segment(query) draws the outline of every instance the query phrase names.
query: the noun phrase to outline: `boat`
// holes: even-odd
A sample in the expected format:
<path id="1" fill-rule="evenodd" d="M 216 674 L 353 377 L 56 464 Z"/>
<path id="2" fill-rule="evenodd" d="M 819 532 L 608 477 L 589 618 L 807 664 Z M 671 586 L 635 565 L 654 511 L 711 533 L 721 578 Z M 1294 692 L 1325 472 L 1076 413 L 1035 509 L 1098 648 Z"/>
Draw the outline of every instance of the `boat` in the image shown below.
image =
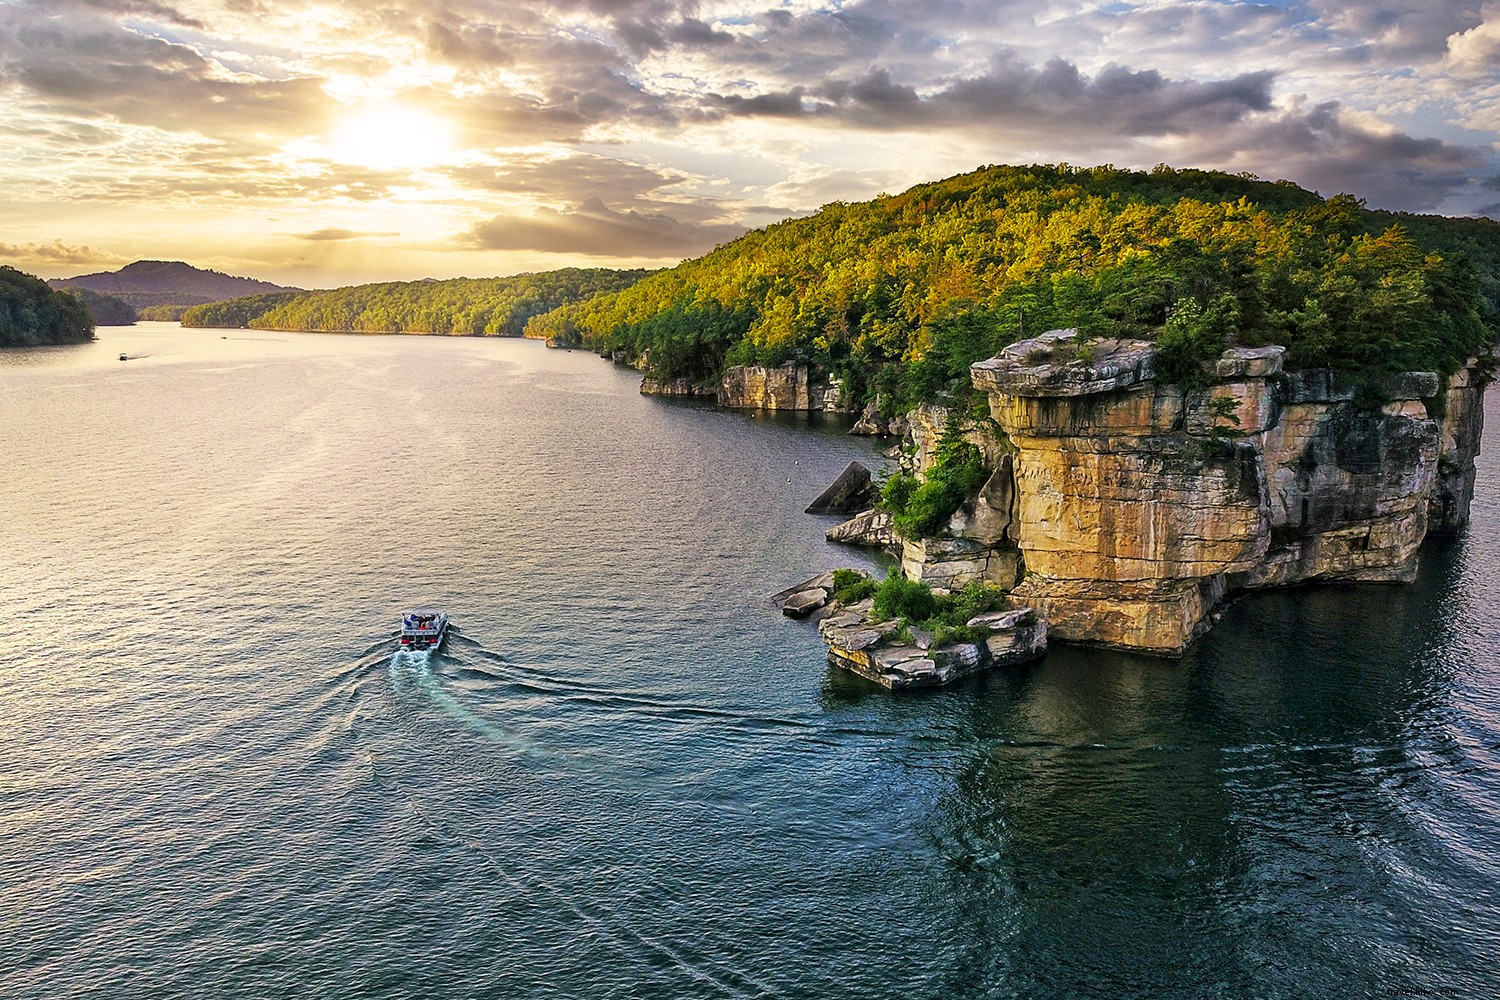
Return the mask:
<path id="1" fill-rule="evenodd" d="M 127 361 L 129 358 L 127 353 L 122 352 L 119 356 L 119 361 Z"/>
<path id="2" fill-rule="evenodd" d="M 436 650 L 445 640 L 450 623 L 448 614 L 442 611 L 422 610 L 408 611 L 403 617 L 400 641 L 401 650 L 420 651 Z"/>

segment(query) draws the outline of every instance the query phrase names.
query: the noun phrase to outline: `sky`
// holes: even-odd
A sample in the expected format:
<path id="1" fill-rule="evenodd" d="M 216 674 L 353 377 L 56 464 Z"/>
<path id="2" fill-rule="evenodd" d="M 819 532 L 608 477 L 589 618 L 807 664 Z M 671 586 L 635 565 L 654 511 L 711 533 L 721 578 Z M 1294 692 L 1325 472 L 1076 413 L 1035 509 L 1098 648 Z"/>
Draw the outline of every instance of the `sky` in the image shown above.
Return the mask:
<path id="1" fill-rule="evenodd" d="M 653 0 L 0 0 L 0 262 L 51 278 L 113 269 L 136 259 L 166 259 L 312 289 L 371 281 L 499 275 L 569 266 L 660 267 L 703 253 L 751 228 L 996 163 L 1204 167 L 1290 180 L 1328 196 L 1347 191 L 1376 208 L 1500 217 L 1500 0 L 1110 0 L 891 0 L 734 2 Z"/>

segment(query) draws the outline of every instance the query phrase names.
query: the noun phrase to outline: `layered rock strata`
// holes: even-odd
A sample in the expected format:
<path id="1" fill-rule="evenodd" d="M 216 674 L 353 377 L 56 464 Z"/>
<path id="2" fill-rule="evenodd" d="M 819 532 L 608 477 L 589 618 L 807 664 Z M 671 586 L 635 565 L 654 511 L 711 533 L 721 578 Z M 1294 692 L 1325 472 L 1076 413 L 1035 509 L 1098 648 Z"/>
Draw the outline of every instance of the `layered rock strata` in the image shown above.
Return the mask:
<path id="1" fill-rule="evenodd" d="M 903 543 L 894 530 L 891 513 L 872 509 L 860 513 L 848 520 L 826 530 L 825 537 L 830 541 L 846 544 L 884 549 L 895 555 L 901 555 Z"/>
<path id="2" fill-rule="evenodd" d="M 668 379 L 664 380 L 651 376 L 645 376 L 641 382 L 640 393 L 644 395 L 654 395 L 684 397 L 710 397 L 716 395 L 713 389 L 703 387 L 687 378 Z"/>
<path id="3" fill-rule="evenodd" d="M 1130 340 L 1081 342 L 1073 331 L 1053 331 L 972 366 L 972 382 L 989 396 L 990 412 L 1012 445 L 1009 517 L 997 543 L 998 522 L 972 536 L 994 551 L 1010 544 L 1024 573 L 1011 598 L 1039 612 L 1055 637 L 1174 655 L 1210 625 L 1215 608 L 1233 590 L 1332 579 L 1400 581 L 1414 577 L 1418 547 L 1430 528 L 1452 530 L 1466 521 L 1478 448 L 1482 382 L 1472 367 L 1443 382 L 1433 373 L 1404 373 L 1373 387 L 1328 371 L 1283 372 L 1284 348 L 1230 349 L 1213 366 L 1208 387 L 1190 391 L 1157 381 L 1155 345 Z M 988 562 L 967 576 L 1000 581 Z"/>
<path id="4" fill-rule="evenodd" d="M 746 366 L 730 366 L 725 369 L 716 395 L 718 403 L 724 407 L 788 411 L 837 411 L 841 408 L 842 386 L 834 379 L 818 379 L 813 376 L 808 366 L 789 363 L 778 367 Z"/>
<path id="5" fill-rule="evenodd" d="M 828 646 L 830 662 L 893 690 L 939 686 L 985 669 L 1019 663 L 1038 658 L 1046 652 L 1047 626 L 1029 607 L 985 614 L 969 620 L 969 627 L 988 631 L 988 636 L 982 640 L 933 646 L 933 636 L 914 629 L 901 633 L 898 622 L 871 620 L 873 603 L 868 599 L 825 616 L 818 624 L 820 634 Z"/>

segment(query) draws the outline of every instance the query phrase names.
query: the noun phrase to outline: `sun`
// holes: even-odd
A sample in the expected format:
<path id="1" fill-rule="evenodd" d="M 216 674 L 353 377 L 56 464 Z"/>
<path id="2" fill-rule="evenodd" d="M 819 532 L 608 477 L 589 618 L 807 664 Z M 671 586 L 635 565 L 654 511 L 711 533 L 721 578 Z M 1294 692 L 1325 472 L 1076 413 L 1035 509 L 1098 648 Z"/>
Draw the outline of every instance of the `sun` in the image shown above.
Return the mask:
<path id="1" fill-rule="evenodd" d="M 327 138 L 328 155 L 339 162 L 376 169 L 399 169 L 431 166 L 448 158 L 455 148 L 454 128 L 439 116 L 413 105 L 387 101 L 355 105 L 341 113 Z"/>

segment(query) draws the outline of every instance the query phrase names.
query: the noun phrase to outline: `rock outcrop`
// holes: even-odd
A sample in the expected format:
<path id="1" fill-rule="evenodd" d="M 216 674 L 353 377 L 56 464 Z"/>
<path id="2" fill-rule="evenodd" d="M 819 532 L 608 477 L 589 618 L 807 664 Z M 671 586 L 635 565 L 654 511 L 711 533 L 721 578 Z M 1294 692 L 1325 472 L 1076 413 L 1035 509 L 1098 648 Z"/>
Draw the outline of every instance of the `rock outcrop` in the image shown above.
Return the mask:
<path id="1" fill-rule="evenodd" d="M 845 544 L 881 548 L 897 555 L 901 554 L 902 542 L 893 527 L 891 514 L 885 511 L 867 510 L 840 524 L 826 530 L 825 536 L 828 540 Z"/>
<path id="2" fill-rule="evenodd" d="M 969 626 L 988 633 L 984 639 L 933 646 L 933 635 L 909 628 L 904 634 L 896 621 L 871 621 L 872 603 L 869 599 L 836 611 L 818 623 L 819 632 L 828 646 L 830 662 L 893 690 L 939 686 L 984 669 L 1024 662 L 1044 655 L 1047 643 L 1047 624 L 1028 608 L 982 614 L 970 620 Z"/>
<path id="3" fill-rule="evenodd" d="M 645 376 L 640 387 L 640 394 L 685 397 L 703 397 L 716 395 L 712 389 L 705 388 L 686 378 L 661 380 L 653 376 Z"/>
<path id="4" fill-rule="evenodd" d="M 859 461 L 851 461 L 838 478 L 805 509 L 805 513 L 816 514 L 850 514 L 863 510 L 873 497 L 874 489 L 870 470 Z"/>
<path id="5" fill-rule="evenodd" d="M 951 587 L 975 577 L 1000 582 L 1009 569 L 990 565 L 1008 546 L 1024 573 L 1010 597 L 1043 615 L 1054 637 L 1174 655 L 1210 625 L 1216 607 L 1233 591 L 1317 580 L 1410 580 L 1418 548 L 1429 529 L 1452 531 L 1466 521 L 1479 439 L 1482 380 L 1471 367 L 1442 383 L 1434 373 L 1404 373 L 1372 387 L 1328 371 L 1283 372 L 1284 348 L 1230 349 L 1213 365 L 1208 386 L 1190 391 L 1157 380 L 1155 345 L 1131 340 L 1080 342 L 1074 331 L 1053 331 L 972 366 L 972 382 L 989 396 L 991 414 L 1013 447 L 1007 483 L 987 484 L 988 523 L 975 530 L 977 509 L 940 546 L 961 555 L 965 537 L 987 548 L 986 561 L 949 574 Z"/>
<path id="6" fill-rule="evenodd" d="M 746 366 L 730 366 L 725 369 L 716 396 L 721 407 L 813 412 L 820 411 L 839 411 L 842 404 L 842 385 L 834 378 L 820 380 L 813 377 L 807 365 L 789 363 L 778 367 Z"/>
<path id="7" fill-rule="evenodd" d="M 899 436 L 906 432 L 907 424 L 904 419 L 898 418 L 887 420 L 880 415 L 878 399 L 867 404 L 856 421 L 847 433 L 856 436 Z"/>
<path id="8" fill-rule="evenodd" d="M 806 618 L 823 608 L 829 601 L 833 592 L 834 575 L 832 571 L 828 571 L 780 592 L 770 598 L 771 602 L 783 615 L 793 618 Z"/>

